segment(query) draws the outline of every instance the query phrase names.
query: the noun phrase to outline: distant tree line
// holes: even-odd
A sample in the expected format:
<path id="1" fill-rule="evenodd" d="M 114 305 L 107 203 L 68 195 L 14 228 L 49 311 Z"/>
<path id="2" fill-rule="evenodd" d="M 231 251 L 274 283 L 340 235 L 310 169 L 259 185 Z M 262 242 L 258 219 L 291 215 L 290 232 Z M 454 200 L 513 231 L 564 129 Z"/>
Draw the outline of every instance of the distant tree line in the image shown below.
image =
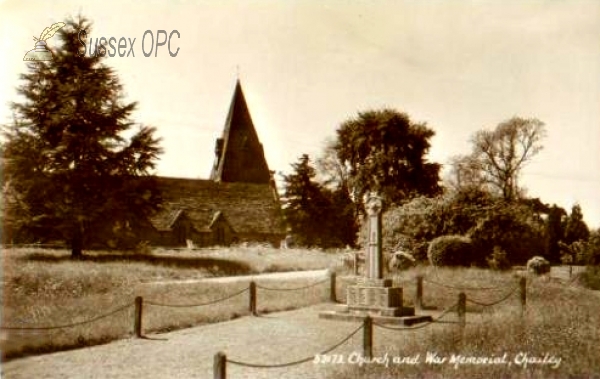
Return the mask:
<path id="1" fill-rule="evenodd" d="M 442 236 L 465 236 L 473 246 L 473 254 L 465 254 L 460 264 L 505 268 L 515 264 L 523 264 L 534 255 L 540 255 L 554 263 L 566 262 L 593 263 L 600 259 L 599 232 L 589 230 L 583 219 L 582 207 L 576 203 L 569 212 L 555 204 L 546 204 L 541 199 L 528 197 L 519 179 L 523 169 L 543 148 L 542 141 L 546 134 L 545 124 L 536 118 L 513 117 L 498 124 L 494 129 L 476 131 L 471 140 L 472 151 L 468 154 L 450 158 L 448 174 L 443 181 L 440 177 L 441 164 L 426 160 L 435 132 L 425 123 L 414 123 L 407 114 L 389 109 L 362 112 L 341 124 L 334 139 L 328 140 L 321 155 L 312 161 L 306 153 L 292 167 L 292 172 L 284 177 L 283 210 L 291 232 L 300 245 L 326 247 L 359 246 L 364 244 L 364 196 L 371 191 L 378 191 L 386 200 L 383 222 L 383 238 L 385 251 L 402 250 L 412 253 L 418 260 L 425 261 L 431 241 Z"/>

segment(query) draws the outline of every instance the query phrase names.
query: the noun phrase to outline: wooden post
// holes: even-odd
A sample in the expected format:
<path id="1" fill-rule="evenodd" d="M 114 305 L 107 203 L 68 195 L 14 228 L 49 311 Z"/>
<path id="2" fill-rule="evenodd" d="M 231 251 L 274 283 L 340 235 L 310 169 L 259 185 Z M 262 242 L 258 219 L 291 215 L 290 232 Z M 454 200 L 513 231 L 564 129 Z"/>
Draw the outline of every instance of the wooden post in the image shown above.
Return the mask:
<path id="1" fill-rule="evenodd" d="M 330 301 L 334 303 L 338 302 L 337 301 L 336 292 L 336 273 L 332 271 L 331 273 L 330 271 Z"/>
<path id="2" fill-rule="evenodd" d="M 250 282 L 249 291 L 249 311 L 250 311 L 252 315 L 256 316 L 257 314 L 256 302 L 257 300 L 256 287 L 256 283 L 253 281 Z"/>
<path id="3" fill-rule="evenodd" d="M 143 298 L 139 296 L 135 298 L 135 304 L 134 325 L 134 332 L 136 336 L 136 337 L 141 338 L 142 336 L 142 318 L 143 302 Z"/>
<path id="4" fill-rule="evenodd" d="M 415 307 L 420 310 L 424 309 L 423 308 L 423 277 L 424 276 L 420 275 L 416 277 L 416 290 L 415 303 Z"/>
<path id="5" fill-rule="evenodd" d="M 464 292 L 460 292 L 458 296 L 458 301 L 457 312 L 459 320 L 459 323 L 462 329 L 464 329 L 466 322 L 466 295 Z"/>
<path id="6" fill-rule="evenodd" d="M 527 298 L 526 291 L 526 279 L 527 278 L 523 277 L 520 280 L 520 293 L 521 309 L 522 315 L 523 315 L 526 309 L 526 296 Z"/>
<path id="7" fill-rule="evenodd" d="M 353 257 L 353 262 L 354 276 L 358 276 L 359 269 L 358 252 L 354 252 Z"/>
<path id="8" fill-rule="evenodd" d="M 213 371 L 213 375 L 214 379 L 226 379 L 226 355 L 222 352 L 218 352 L 214 357 Z"/>
<path id="9" fill-rule="evenodd" d="M 372 358 L 372 345 L 373 341 L 372 328 L 372 319 L 370 316 L 366 316 L 364 320 L 363 335 L 363 356 L 366 358 Z"/>

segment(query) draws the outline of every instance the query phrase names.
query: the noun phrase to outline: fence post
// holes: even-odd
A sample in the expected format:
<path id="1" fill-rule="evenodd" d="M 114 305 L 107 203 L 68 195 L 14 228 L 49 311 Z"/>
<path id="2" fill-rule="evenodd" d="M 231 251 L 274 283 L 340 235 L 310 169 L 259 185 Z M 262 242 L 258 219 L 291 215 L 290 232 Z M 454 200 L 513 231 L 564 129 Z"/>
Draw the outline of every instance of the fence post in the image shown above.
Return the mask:
<path id="1" fill-rule="evenodd" d="M 338 302 L 337 301 L 336 294 L 336 273 L 332 271 L 331 273 L 330 271 L 330 301 L 334 303 Z"/>
<path id="2" fill-rule="evenodd" d="M 466 322 L 466 295 L 464 292 L 460 292 L 458 296 L 458 301 L 457 312 L 459 320 L 459 323 L 462 329 L 464 329 Z"/>
<path id="3" fill-rule="evenodd" d="M 424 309 L 423 308 L 423 277 L 424 276 L 420 275 L 416 277 L 416 290 L 415 307 L 420 310 Z"/>
<path id="4" fill-rule="evenodd" d="M 372 358 L 372 344 L 373 340 L 372 327 L 372 318 L 367 315 L 364 320 L 363 333 L 363 356 L 366 358 Z"/>
<path id="5" fill-rule="evenodd" d="M 226 379 L 226 355 L 222 352 L 218 352 L 214 357 L 213 372 L 214 376 L 213 374 L 214 379 Z"/>
<path id="6" fill-rule="evenodd" d="M 141 338 L 142 336 L 142 315 L 143 303 L 143 299 L 140 295 L 135 298 L 135 304 L 134 325 L 134 332 L 136 336 L 136 337 Z"/>
<path id="7" fill-rule="evenodd" d="M 253 316 L 257 316 L 256 303 L 257 298 L 256 289 L 256 283 L 253 281 L 251 281 L 249 287 L 249 310 Z"/>
<path id="8" fill-rule="evenodd" d="M 525 277 L 521 277 L 520 282 L 520 293 L 521 309 L 522 315 L 523 315 L 526 309 L 526 296 L 527 298 L 526 291 L 526 279 Z"/>

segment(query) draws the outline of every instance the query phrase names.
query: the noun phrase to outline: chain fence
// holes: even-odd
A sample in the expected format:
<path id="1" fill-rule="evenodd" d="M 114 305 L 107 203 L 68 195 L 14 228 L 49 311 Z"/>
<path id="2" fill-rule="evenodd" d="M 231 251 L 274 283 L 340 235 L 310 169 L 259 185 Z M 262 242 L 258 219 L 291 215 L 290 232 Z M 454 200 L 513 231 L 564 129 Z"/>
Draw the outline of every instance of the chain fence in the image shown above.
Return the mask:
<path id="1" fill-rule="evenodd" d="M 129 303 L 109 312 L 93 318 L 83 321 L 60 325 L 51 326 L 33 327 L 24 327 L 4 326 L 0 326 L 0 329 L 4 330 L 21 331 L 25 331 L 29 330 L 34 331 L 46 330 L 63 329 L 78 326 L 95 322 L 113 315 L 125 310 L 134 305 L 134 302 Z"/>
<path id="2" fill-rule="evenodd" d="M 316 355 L 323 355 L 327 354 L 336 349 L 349 340 L 361 330 L 362 330 L 365 324 L 361 324 L 361 325 L 340 341 L 328 348 L 320 352 L 301 359 L 290 362 L 277 364 L 261 364 L 244 362 L 230 359 L 226 357 L 226 362 L 236 365 L 244 367 L 255 368 L 281 368 L 294 366 L 313 361 Z"/>
<path id="3" fill-rule="evenodd" d="M 243 289 L 227 296 L 217 299 L 205 302 L 193 304 L 171 304 L 161 303 L 153 301 L 144 301 L 144 304 L 161 307 L 183 308 L 196 307 L 211 305 L 225 301 L 240 295 L 248 291 L 249 291 L 249 286 Z"/>

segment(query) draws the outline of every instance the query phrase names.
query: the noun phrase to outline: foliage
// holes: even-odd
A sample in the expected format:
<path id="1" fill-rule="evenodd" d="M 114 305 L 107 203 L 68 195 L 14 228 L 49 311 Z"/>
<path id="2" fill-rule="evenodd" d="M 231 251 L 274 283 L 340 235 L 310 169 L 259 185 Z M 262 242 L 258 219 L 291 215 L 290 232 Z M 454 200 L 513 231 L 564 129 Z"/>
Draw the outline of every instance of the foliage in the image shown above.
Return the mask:
<path id="1" fill-rule="evenodd" d="M 477 225 L 468 232 L 472 238 L 478 253 L 475 264 L 484 264 L 486 257 L 493 253 L 493 249 L 497 247 L 506 252 L 506 257 L 511 265 L 523 264 L 531 257 L 536 254 L 542 254 L 545 250 L 545 229 L 542 220 L 538 218 L 528 205 L 516 203 L 508 203 L 500 201 L 485 212 L 484 216 L 479 219 Z"/>
<path id="2" fill-rule="evenodd" d="M 426 157 L 430 147 L 430 140 L 435 133 L 423 123 L 412 122 L 407 114 L 388 109 L 374 111 L 359 112 L 357 117 L 346 121 L 337 130 L 337 139 L 335 145 L 338 160 L 343 166 L 355 201 L 360 202 L 364 195 L 371 191 L 379 191 L 390 204 L 398 204 L 415 195 L 435 195 L 440 192 L 439 179 L 440 164 L 427 162 Z"/>
<path id="3" fill-rule="evenodd" d="M 416 260 L 412 254 L 402 251 L 398 251 L 393 253 L 389 259 L 388 266 L 388 271 L 391 272 L 395 270 L 405 270 L 415 265 Z"/>
<path id="4" fill-rule="evenodd" d="M 497 270 L 507 270 L 511 268 L 510 262 L 507 258 L 506 252 L 499 246 L 495 246 L 491 255 L 487 258 L 487 262 L 490 268 Z"/>
<path id="5" fill-rule="evenodd" d="M 470 266 L 473 258 L 473 245 L 471 240 L 467 237 L 456 235 L 446 235 L 435 238 L 431 242 L 428 251 L 428 258 L 431 265 L 436 266 Z"/>
<path id="6" fill-rule="evenodd" d="M 294 237 L 294 242 L 300 246 L 339 247 L 349 245 L 353 246 L 356 234 L 353 203 L 343 188 L 331 191 L 325 188 L 314 180 L 316 174 L 314 169 L 310 164 L 308 155 L 304 154 L 293 166 L 294 171 L 289 175 L 284 175 L 283 213 Z"/>
<path id="7" fill-rule="evenodd" d="M 564 239 L 564 225 L 563 218 L 567 217 L 567 213 L 563 208 L 553 204 L 548 210 L 548 217 L 546 222 L 547 240 L 547 249 L 546 256 L 552 263 L 558 263 L 561 257 L 559 242 Z"/>
<path id="8" fill-rule="evenodd" d="M 591 232 L 588 240 L 585 245 L 585 249 L 582 254 L 582 255 L 578 261 L 588 265 L 600 265 L 600 228 Z"/>
<path id="9" fill-rule="evenodd" d="M 538 275 L 549 273 L 551 267 L 549 262 L 544 258 L 540 256 L 535 256 L 527 261 L 527 270 Z"/>
<path id="10" fill-rule="evenodd" d="M 583 215 L 581 207 L 579 204 L 575 204 L 572 208 L 571 213 L 567 219 L 565 228 L 564 233 L 564 242 L 568 245 L 580 240 L 586 242 L 589 237 L 590 233 L 588 227 L 583 219 Z"/>
<path id="11" fill-rule="evenodd" d="M 595 290 L 600 290 L 600 266 L 598 265 L 592 266 L 594 265 L 588 265 L 585 271 L 580 275 L 580 280 L 583 286 L 590 289 Z"/>
<path id="12" fill-rule="evenodd" d="M 421 196 L 413 199 L 400 206 L 394 206 L 385 211 L 383 215 L 383 248 L 389 251 L 397 249 L 401 249 L 412 253 L 418 261 L 426 261 L 428 244 L 433 238 L 446 234 L 460 234 L 465 235 L 476 226 L 479 219 L 485 216 L 487 210 L 493 203 L 493 199 L 486 193 L 476 189 L 468 190 L 431 198 Z M 364 225 L 358 240 L 364 243 L 365 227 Z"/>
<path id="13" fill-rule="evenodd" d="M 486 182 L 483 173 L 483 168 L 479 160 L 473 154 L 469 155 L 457 155 L 450 158 L 448 166 L 451 168 L 445 179 L 445 185 L 454 192 L 468 191 L 473 189 L 478 190 L 482 190 L 486 189 Z"/>
<path id="14" fill-rule="evenodd" d="M 103 57 L 79 57 L 78 30 L 85 29 L 89 32 L 91 27 L 87 19 L 76 21 L 71 20 L 57 34 L 62 46 L 54 51 L 54 60 L 46 62 L 28 63 L 29 73 L 22 75 L 23 83 L 17 90 L 24 100 L 12 105 L 15 118 L 14 123 L 6 128 L 5 136 L 7 141 L 3 151 L 3 164 L 5 179 L 9 186 L 11 207 L 8 217 L 12 229 L 44 240 L 61 239 L 71 244 L 73 256 L 79 256 L 90 241 L 92 231 L 106 226 L 106 219 L 134 224 L 148 215 L 160 200 L 151 179 L 135 180 L 148 175 L 161 151 L 152 127 L 142 126 L 129 140 L 123 136 L 131 131 L 133 124 L 130 117 L 136 107 L 136 103 L 124 103 L 122 97 L 123 89 L 114 71 L 102 63 Z"/>
<path id="15" fill-rule="evenodd" d="M 501 123 L 493 130 L 481 130 L 472 137 L 473 149 L 472 155 L 469 159 L 477 162 L 474 166 L 478 168 L 488 189 L 499 192 L 504 200 L 511 201 L 522 196 L 522 190 L 518 184 L 519 174 L 522 169 L 542 148 L 541 141 L 545 135 L 544 123 L 537 119 L 526 119 L 518 117 L 514 117 Z"/>

